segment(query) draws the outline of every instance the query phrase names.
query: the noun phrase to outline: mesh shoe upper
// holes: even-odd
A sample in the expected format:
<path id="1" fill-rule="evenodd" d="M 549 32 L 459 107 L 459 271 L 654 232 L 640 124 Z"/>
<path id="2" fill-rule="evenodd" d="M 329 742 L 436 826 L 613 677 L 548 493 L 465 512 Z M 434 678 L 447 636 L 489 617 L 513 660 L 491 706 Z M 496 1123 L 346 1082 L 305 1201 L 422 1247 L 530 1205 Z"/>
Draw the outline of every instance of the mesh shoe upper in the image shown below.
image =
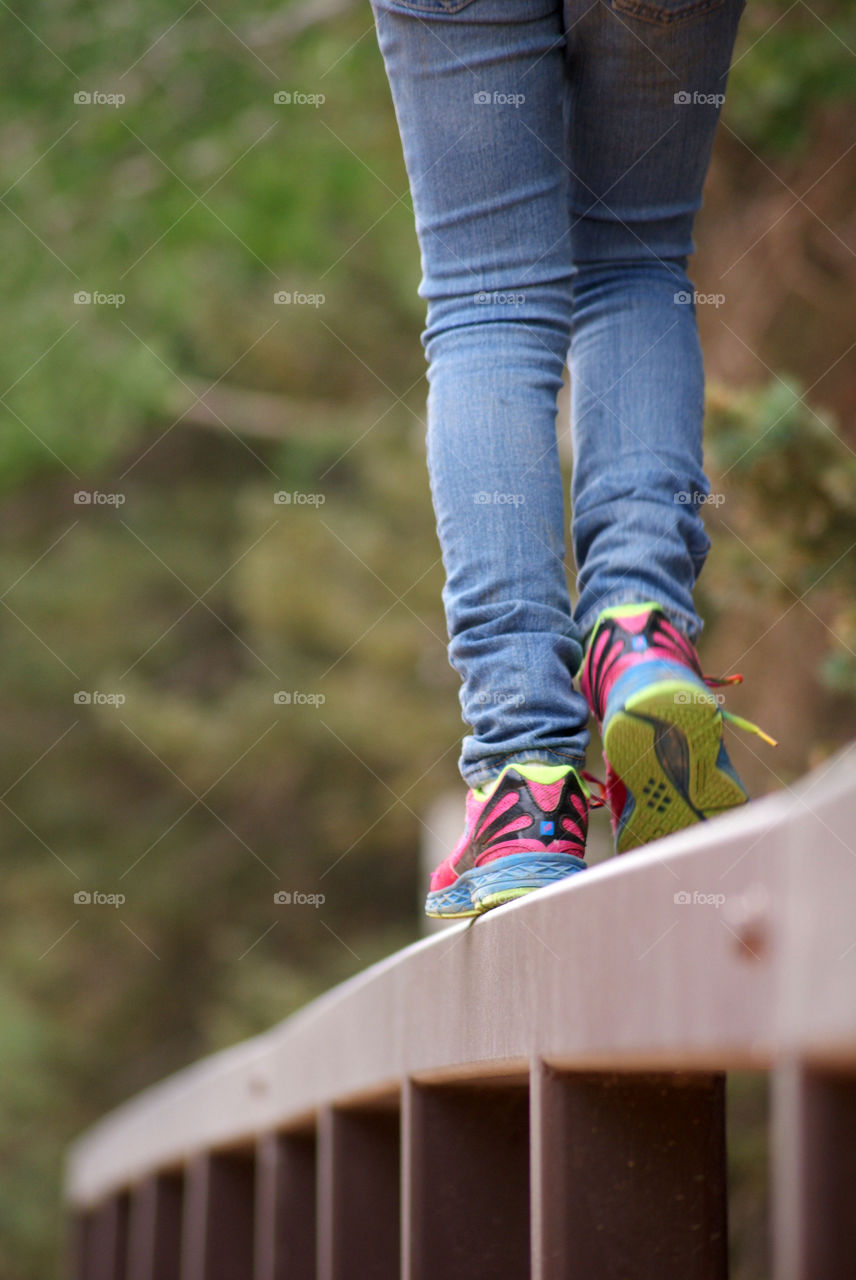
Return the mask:
<path id="1" fill-rule="evenodd" d="M 431 891 L 445 888 L 465 872 L 498 858 L 521 853 L 563 853 L 584 859 L 588 820 L 589 796 L 585 785 L 575 769 L 569 768 L 554 781 L 539 781 L 526 776 L 526 765 L 506 767 L 487 796 L 471 791 L 467 794 L 465 832 L 452 852 L 431 875 Z"/>
<path id="2" fill-rule="evenodd" d="M 704 679 L 693 644 L 676 629 L 657 605 L 647 603 L 634 607 L 623 607 L 621 612 L 608 612 L 601 616 L 593 632 L 585 657 L 580 678 L 580 688 L 598 721 L 602 722 L 605 716 L 609 694 L 619 677 L 632 667 L 654 660 L 664 661 L 688 668 L 704 683 Z"/>

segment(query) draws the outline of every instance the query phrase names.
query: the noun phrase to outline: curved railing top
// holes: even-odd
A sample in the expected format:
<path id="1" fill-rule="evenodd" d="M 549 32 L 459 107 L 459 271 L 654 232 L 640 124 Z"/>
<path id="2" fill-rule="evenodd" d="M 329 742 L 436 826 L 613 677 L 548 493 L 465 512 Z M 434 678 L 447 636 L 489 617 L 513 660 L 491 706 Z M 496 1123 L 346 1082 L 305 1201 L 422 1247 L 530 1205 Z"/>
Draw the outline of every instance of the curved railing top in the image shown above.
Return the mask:
<path id="1" fill-rule="evenodd" d="M 320 1108 L 395 1093 L 405 1079 L 432 1080 L 524 1074 L 535 1057 L 567 1068 L 714 1069 L 769 1064 L 792 1056 L 829 1062 L 856 1056 L 856 743 L 793 788 L 665 840 L 415 944 L 350 980 L 260 1036 L 201 1061 L 123 1105 L 80 1138 L 70 1153 L 66 1191 L 72 1204 L 86 1205 L 155 1171 L 180 1165 L 199 1152 L 249 1142 L 259 1133 L 304 1126 Z"/>

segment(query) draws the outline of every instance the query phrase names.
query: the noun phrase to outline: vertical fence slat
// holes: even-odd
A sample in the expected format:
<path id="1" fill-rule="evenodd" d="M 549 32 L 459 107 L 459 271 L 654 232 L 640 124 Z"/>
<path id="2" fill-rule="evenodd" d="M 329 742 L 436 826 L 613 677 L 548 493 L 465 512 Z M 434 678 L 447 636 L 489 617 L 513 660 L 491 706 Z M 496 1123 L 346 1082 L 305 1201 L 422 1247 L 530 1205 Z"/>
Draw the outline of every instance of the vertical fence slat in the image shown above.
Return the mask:
<path id="1" fill-rule="evenodd" d="M 257 1155 L 256 1224 L 256 1265 L 255 1280 L 315 1280 L 316 1268 L 316 1146 L 314 1134 L 269 1134 L 260 1139 Z"/>
<path id="2" fill-rule="evenodd" d="M 404 1103 L 404 1222 L 403 1277 L 413 1280 L 519 1280 L 529 1273 L 529 1132 L 528 1095 L 525 1085 L 483 1085 L 425 1086 L 408 1083 Z"/>
<path id="3" fill-rule="evenodd" d="M 851 1280 L 856 1270 L 856 1075 L 815 1071 L 793 1062 L 775 1070 L 773 1082 L 773 1205 L 774 1273 L 777 1280 Z"/>
<path id="4" fill-rule="evenodd" d="M 76 1211 L 67 1218 L 64 1258 L 64 1275 L 70 1280 L 88 1280 L 88 1240 L 90 1232 L 90 1214 L 84 1211 Z"/>
<path id="5" fill-rule="evenodd" d="M 251 1157 L 234 1154 L 215 1154 L 198 1157 L 188 1166 L 185 1189 L 185 1203 L 182 1233 L 182 1259 L 181 1280 L 253 1280 L 254 1190 L 254 1162 Z"/>
<path id="6" fill-rule="evenodd" d="M 326 1109 L 319 1118 L 318 1143 L 318 1205 L 318 1280 L 398 1280 L 400 1259 L 400 1189 L 399 1118 L 397 1109 L 370 1110 Z"/>
<path id="7" fill-rule="evenodd" d="M 147 1178 L 134 1189 L 131 1197 L 129 1231 L 127 1280 L 177 1280 L 179 1275 L 182 1215 L 183 1184 L 180 1174 L 163 1174 Z"/>
<path id="8" fill-rule="evenodd" d="M 128 1197 L 124 1195 L 115 1195 L 101 1204 L 91 1213 L 86 1233 L 86 1255 L 85 1272 L 86 1280 L 124 1280 L 127 1254 L 128 1208 Z"/>
<path id="9" fill-rule="evenodd" d="M 632 1276 L 634 1280 L 721 1280 L 728 1275 L 724 1076 L 705 1075 L 582 1073 L 558 1074 L 541 1064 L 532 1074 L 533 1174 L 533 1280 L 585 1280 Z"/>

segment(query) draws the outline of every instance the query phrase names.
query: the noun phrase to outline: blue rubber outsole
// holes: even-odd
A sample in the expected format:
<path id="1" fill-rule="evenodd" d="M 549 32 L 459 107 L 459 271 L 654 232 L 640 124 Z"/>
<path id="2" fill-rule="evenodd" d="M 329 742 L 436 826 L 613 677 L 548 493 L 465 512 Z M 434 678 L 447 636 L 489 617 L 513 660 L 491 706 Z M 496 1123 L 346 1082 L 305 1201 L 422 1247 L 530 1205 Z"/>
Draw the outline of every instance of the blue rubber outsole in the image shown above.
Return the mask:
<path id="1" fill-rule="evenodd" d="M 586 869 L 587 863 L 571 854 L 548 854 L 519 853 L 497 859 L 463 873 L 451 886 L 428 893 L 425 905 L 426 914 L 433 918 L 463 918 L 476 916 L 496 906 L 557 882 Z"/>

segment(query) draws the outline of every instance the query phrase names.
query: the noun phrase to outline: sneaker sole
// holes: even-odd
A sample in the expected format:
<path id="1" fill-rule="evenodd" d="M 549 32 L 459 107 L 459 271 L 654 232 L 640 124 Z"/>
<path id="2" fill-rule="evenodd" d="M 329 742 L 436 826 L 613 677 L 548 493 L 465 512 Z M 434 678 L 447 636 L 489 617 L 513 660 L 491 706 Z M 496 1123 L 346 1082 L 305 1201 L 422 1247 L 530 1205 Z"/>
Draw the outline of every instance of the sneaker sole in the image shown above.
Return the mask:
<path id="1" fill-rule="evenodd" d="M 587 863 L 571 854 L 539 854 L 524 853 L 507 855 L 465 872 L 448 888 L 429 893 L 424 907 L 428 917 L 449 919 L 474 917 L 504 903 L 550 885 L 586 869 Z"/>
<path id="2" fill-rule="evenodd" d="M 605 755 L 628 790 L 627 818 L 622 822 L 616 840 L 616 852 L 621 854 L 746 802 L 749 797 L 737 781 L 717 765 L 722 739 L 722 717 L 714 695 L 703 692 L 696 681 L 662 680 L 629 697 L 622 707 L 610 719 L 603 738 Z"/>

